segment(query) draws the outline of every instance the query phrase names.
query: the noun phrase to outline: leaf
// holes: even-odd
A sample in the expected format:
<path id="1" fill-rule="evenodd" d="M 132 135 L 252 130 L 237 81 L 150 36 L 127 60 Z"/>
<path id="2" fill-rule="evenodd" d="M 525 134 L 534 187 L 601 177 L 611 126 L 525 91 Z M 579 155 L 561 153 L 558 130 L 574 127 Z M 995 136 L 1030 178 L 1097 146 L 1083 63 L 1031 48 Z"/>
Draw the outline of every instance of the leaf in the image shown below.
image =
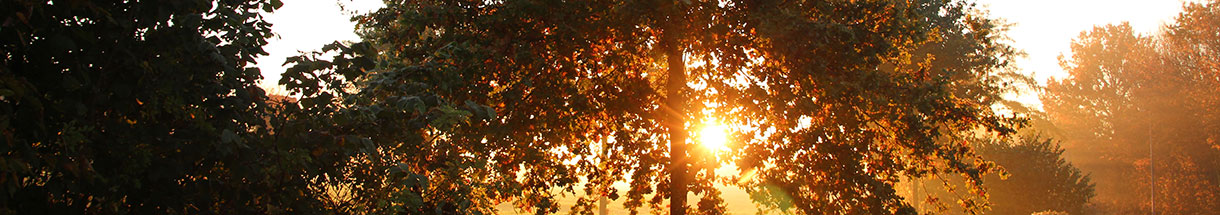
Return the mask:
<path id="1" fill-rule="evenodd" d="M 495 119 L 497 115 L 495 109 L 491 107 L 487 106 L 483 106 L 484 111 L 482 112 L 487 115 L 485 117 L 488 119 Z"/>
<path id="2" fill-rule="evenodd" d="M 234 143 L 240 140 L 240 137 L 233 131 L 228 129 L 224 129 L 221 133 L 221 142 L 224 143 Z"/>
<path id="3" fill-rule="evenodd" d="M 467 100 L 466 102 L 465 100 L 465 108 L 471 113 L 478 118 L 483 119 L 483 117 L 487 116 L 486 110 L 485 110 L 484 106 L 483 106 L 472 101 Z M 491 117 L 486 118 L 490 120 Z"/>

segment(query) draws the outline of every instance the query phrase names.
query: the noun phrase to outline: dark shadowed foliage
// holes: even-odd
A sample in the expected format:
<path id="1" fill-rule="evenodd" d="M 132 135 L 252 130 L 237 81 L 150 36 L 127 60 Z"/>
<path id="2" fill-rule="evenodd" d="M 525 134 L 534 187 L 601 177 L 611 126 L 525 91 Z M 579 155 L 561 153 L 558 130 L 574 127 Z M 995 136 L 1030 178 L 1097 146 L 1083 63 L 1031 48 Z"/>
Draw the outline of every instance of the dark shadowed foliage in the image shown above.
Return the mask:
<path id="1" fill-rule="evenodd" d="M 279 0 L 111 1 L 46 1 L 0 0 L 0 131 L 4 142 L 0 147 L 0 214 L 97 214 L 300 213 L 316 211 L 319 200 L 305 186 L 308 182 L 300 168 L 283 165 L 281 155 L 290 149 L 261 139 L 268 133 L 265 94 L 255 83 L 261 77 L 258 69 L 249 67 L 270 36 L 269 24 L 262 20 L 260 11 L 271 11 L 281 6 Z"/>

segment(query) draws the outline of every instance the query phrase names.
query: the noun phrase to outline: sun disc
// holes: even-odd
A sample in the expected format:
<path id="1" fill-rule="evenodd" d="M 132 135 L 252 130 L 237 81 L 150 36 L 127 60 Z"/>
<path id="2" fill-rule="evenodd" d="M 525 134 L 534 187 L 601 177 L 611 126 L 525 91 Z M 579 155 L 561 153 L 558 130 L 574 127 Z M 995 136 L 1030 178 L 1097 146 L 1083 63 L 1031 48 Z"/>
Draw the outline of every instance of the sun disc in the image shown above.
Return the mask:
<path id="1" fill-rule="evenodd" d="M 711 122 L 703 126 L 697 134 L 700 144 L 710 151 L 724 151 L 728 150 L 728 127 L 717 122 Z"/>

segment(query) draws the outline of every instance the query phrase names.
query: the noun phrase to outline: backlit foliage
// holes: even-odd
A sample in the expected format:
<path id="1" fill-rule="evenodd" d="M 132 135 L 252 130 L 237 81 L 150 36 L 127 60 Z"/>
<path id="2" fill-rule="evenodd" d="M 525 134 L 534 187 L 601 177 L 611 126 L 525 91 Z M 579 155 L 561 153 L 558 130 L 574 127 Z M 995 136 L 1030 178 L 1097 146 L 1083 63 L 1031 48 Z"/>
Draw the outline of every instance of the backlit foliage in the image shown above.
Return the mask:
<path id="1" fill-rule="evenodd" d="M 974 183 L 995 165 L 977 158 L 966 143 L 954 140 L 953 136 L 979 130 L 1007 136 L 1018 121 L 996 115 L 991 109 L 1011 87 L 1006 81 L 1008 62 L 1017 53 L 1001 43 L 996 23 L 965 3 L 935 0 L 913 1 L 518 1 L 386 1 L 387 8 L 355 18 L 366 42 L 332 47 L 341 56 L 327 61 L 315 55 L 296 58 L 284 81 L 311 104 L 336 111 L 326 117 L 371 111 L 356 127 L 334 132 L 367 141 L 367 150 L 353 160 L 341 184 L 355 185 L 351 206 L 375 212 L 438 209 L 469 212 L 492 212 L 495 204 L 506 202 L 539 213 L 558 211 L 557 195 L 582 195 L 573 209 L 588 213 L 599 195 L 626 199 L 627 208 L 662 211 L 669 196 L 671 158 L 666 122 L 693 129 L 698 118 L 718 117 L 731 127 L 748 128 L 736 134 L 728 152 L 717 158 L 690 149 L 690 191 L 700 198 L 689 211 L 714 214 L 725 210 L 713 184 L 728 182 L 760 194 L 755 200 L 765 207 L 808 214 L 842 213 L 855 214 L 913 213 L 892 188 L 900 177 L 941 173 L 964 175 Z M 668 92 L 667 62 L 675 49 L 688 63 L 688 90 Z M 714 174 L 713 169 L 728 161 L 757 174 L 751 181 Z M 674 106 L 665 99 L 679 93 L 690 97 Z M 674 120 L 671 108 L 693 110 Z M 387 168 L 391 174 L 386 178 L 365 179 Z M 629 190 L 615 190 L 613 182 L 630 183 Z M 981 208 L 985 202 L 964 202 L 968 208 Z M 391 202 L 379 202 L 382 195 L 396 197 Z M 396 123 L 413 123 L 419 126 L 398 128 Z"/>

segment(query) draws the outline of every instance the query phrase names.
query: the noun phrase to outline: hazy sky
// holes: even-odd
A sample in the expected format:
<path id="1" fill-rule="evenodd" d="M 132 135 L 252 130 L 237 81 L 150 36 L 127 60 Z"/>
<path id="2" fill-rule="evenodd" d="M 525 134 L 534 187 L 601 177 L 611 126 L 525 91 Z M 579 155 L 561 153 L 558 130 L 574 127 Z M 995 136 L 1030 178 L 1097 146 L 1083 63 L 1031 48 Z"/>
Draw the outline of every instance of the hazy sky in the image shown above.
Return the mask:
<path id="1" fill-rule="evenodd" d="M 1094 26 L 1129 21 L 1138 32 L 1152 33 L 1177 14 L 1184 0 L 977 0 L 991 10 L 991 16 L 1003 18 L 1015 25 L 1009 33 L 1015 47 L 1025 50 L 1029 57 L 1018 62 L 1020 67 L 1043 82 L 1050 77 L 1062 77 L 1063 71 L 1058 65 L 1058 56 L 1069 51 L 1070 41 L 1082 31 L 1090 29 Z M 281 66 L 285 57 L 296 55 L 300 51 L 315 50 L 325 44 L 338 40 L 355 40 L 359 38 L 353 33 L 354 25 L 340 8 L 339 3 L 347 5 L 347 9 L 366 11 L 384 6 L 377 0 L 284 0 L 285 6 L 267 17 L 274 25 L 273 29 L 279 36 L 266 47 L 270 55 L 257 59 L 265 77 L 264 86 L 269 86 L 278 82 L 279 76 L 285 69 Z M 1036 97 L 1025 96 L 1022 100 L 1033 103 Z"/>

